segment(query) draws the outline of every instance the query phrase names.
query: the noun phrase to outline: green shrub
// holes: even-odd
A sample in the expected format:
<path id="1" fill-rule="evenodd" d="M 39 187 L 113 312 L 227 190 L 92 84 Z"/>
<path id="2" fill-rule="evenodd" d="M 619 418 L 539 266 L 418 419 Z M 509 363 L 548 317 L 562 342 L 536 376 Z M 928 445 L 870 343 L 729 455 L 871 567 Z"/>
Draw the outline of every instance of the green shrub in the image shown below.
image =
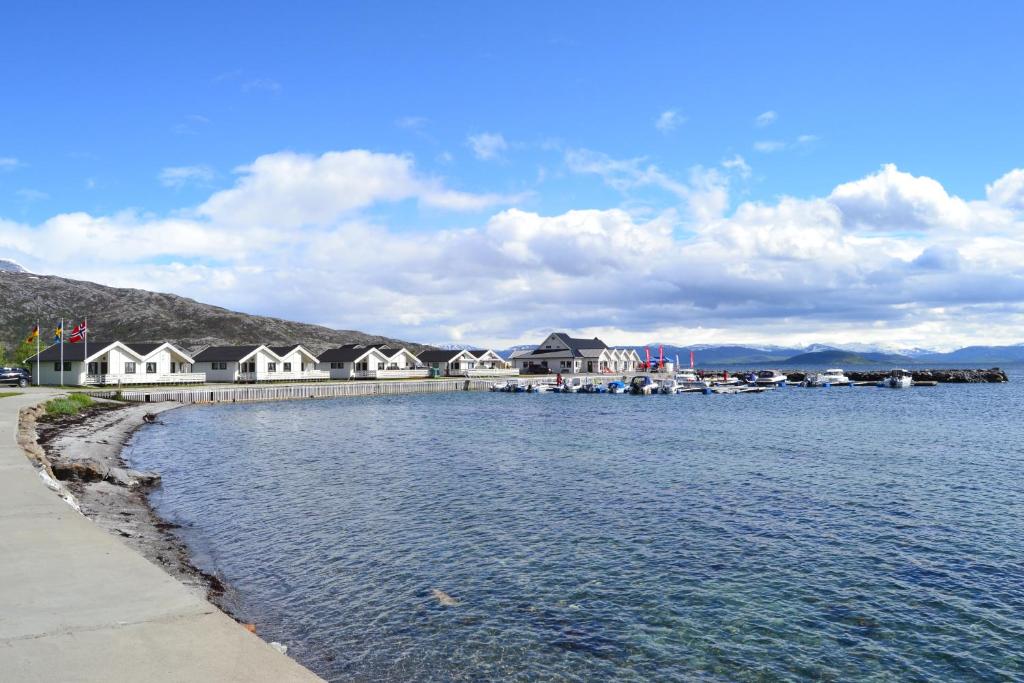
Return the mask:
<path id="1" fill-rule="evenodd" d="M 93 405 L 93 400 L 88 394 L 75 393 L 65 397 L 52 399 L 45 404 L 45 410 L 47 415 L 55 416 L 64 415 L 76 415 L 84 409 Z"/>

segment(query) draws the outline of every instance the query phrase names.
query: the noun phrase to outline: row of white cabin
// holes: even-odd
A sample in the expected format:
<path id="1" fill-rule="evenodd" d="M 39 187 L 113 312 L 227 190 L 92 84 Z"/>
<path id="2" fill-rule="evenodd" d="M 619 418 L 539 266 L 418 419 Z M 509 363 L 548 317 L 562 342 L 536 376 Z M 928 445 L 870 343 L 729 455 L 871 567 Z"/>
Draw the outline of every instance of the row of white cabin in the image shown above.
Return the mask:
<path id="1" fill-rule="evenodd" d="M 534 349 L 515 352 L 508 361 L 492 350 L 428 350 L 415 354 L 404 348 L 395 348 L 384 345 L 347 344 L 316 355 L 301 345 L 281 346 L 251 345 L 210 347 L 193 356 L 170 343 L 101 342 L 97 343 L 54 345 L 42 351 L 38 359 L 32 358 L 33 374 L 42 384 L 99 385 L 222 382 L 301 381 L 336 379 L 383 379 L 424 378 L 434 376 L 479 377 L 530 374 L 623 373 L 638 370 L 642 361 L 633 349 L 612 349 L 599 339 L 577 339 L 562 333 L 553 333 Z"/>
<path id="2" fill-rule="evenodd" d="M 42 384 L 95 385 L 224 382 L 301 381 L 336 379 L 381 379 L 424 378 L 432 376 L 498 376 L 519 374 L 493 350 L 428 350 L 417 355 L 406 349 L 377 345 L 350 344 L 328 350 L 317 356 L 301 345 L 277 347 L 258 345 L 210 347 L 193 356 L 170 343 L 140 343 L 115 341 L 78 344 L 53 345 L 32 358 L 33 374 Z"/>

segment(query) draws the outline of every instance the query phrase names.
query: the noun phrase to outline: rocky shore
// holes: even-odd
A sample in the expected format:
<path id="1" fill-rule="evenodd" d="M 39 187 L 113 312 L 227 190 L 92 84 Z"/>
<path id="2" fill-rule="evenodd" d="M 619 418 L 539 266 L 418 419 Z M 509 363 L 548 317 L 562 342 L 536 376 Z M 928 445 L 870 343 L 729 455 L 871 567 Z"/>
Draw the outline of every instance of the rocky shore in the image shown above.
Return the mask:
<path id="1" fill-rule="evenodd" d="M 175 403 L 133 405 L 102 401 L 76 416 L 46 416 L 41 406 L 22 411 L 19 440 L 33 459 L 72 497 L 69 501 L 101 528 L 121 538 L 131 547 L 202 597 L 220 605 L 225 588 L 218 578 L 202 571 L 193 565 L 185 545 L 173 532 L 175 526 L 159 518 L 149 503 L 147 492 L 161 481 L 158 473 L 133 471 L 123 460 L 121 454 L 124 445 L 135 430 L 152 420 L 154 428 L 159 428 L 159 413 L 178 407 Z"/>

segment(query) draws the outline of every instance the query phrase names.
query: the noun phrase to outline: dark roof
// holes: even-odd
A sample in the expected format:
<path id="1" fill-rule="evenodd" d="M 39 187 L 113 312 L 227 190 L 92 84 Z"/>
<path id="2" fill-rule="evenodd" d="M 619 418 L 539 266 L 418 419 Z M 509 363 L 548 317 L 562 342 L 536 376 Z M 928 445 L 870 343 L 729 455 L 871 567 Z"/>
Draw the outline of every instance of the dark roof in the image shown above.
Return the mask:
<path id="1" fill-rule="evenodd" d="M 279 356 L 283 357 L 293 351 L 297 348 L 301 346 L 301 344 L 295 344 L 288 346 L 274 346 L 268 347 L 272 352 Z"/>
<path id="2" fill-rule="evenodd" d="M 572 350 L 575 352 L 581 349 L 605 349 L 609 347 L 602 341 L 596 337 L 591 339 L 573 338 L 564 333 L 556 333 L 556 336 Z"/>
<path id="3" fill-rule="evenodd" d="M 83 361 L 85 357 L 85 343 L 64 343 L 63 358 L 66 361 Z M 61 352 L 59 343 L 51 346 L 40 351 L 39 357 L 41 362 L 58 361 L 61 359 Z M 90 340 L 88 344 L 90 351 L 90 355 L 114 343 L 109 341 L 96 341 Z M 34 355 L 30 359 L 30 363 L 36 359 Z"/>
<path id="4" fill-rule="evenodd" d="M 431 350 L 426 350 L 418 354 L 417 357 L 422 363 L 439 362 L 449 362 L 462 352 L 462 350 L 446 350 L 435 349 Z"/>
<path id="5" fill-rule="evenodd" d="M 336 348 L 326 350 L 317 357 L 320 362 L 350 362 L 355 360 L 369 352 L 373 347 L 358 345 L 351 345 L 347 344 Z"/>
<path id="6" fill-rule="evenodd" d="M 213 346 L 206 349 L 201 352 L 194 357 L 194 362 L 219 362 L 226 361 L 237 362 L 247 356 L 259 347 L 258 345 L 247 345 L 243 346 Z"/>
<path id="7" fill-rule="evenodd" d="M 64 343 L 63 360 L 68 361 L 83 361 L 85 357 L 85 343 Z M 144 357 L 163 345 L 164 342 L 121 342 L 127 347 L 139 355 Z M 42 350 L 39 357 L 42 362 L 57 361 L 61 359 L 60 344 L 55 344 Z M 90 356 L 114 343 L 110 341 L 89 340 L 88 345 L 90 352 Z M 34 355 L 29 360 L 34 362 Z"/>
<path id="8" fill-rule="evenodd" d="M 145 356 L 151 353 L 158 348 L 163 345 L 163 342 L 158 343 L 144 342 L 122 342 L 128 347 L 140 355 Z"/>
<path id="9" fill-rule="evenodd" d="M 567 353 L 573 357 L 582 357 L 582 350 L 601 350 L 610 348 L 603 341 L 595 337 L 591 339 L 573 338 L 564 333 L 553 333 L 557 338 L 568 347 L 568 350 L 562 349 L 547 349 L 537 348 L 527 356 L 539 356 L 547 354 Z"/>

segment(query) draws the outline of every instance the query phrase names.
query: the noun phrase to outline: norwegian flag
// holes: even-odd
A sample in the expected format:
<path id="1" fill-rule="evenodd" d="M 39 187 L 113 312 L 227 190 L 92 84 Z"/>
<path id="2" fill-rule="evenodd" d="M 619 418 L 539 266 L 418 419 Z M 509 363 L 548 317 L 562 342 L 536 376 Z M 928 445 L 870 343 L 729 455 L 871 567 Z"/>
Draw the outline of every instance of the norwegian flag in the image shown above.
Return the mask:
<path id="1" fill-rule="evenodd" d="M 87 337 L 87 322 L 83 321 L 82 323 L 74 327 L 66 343 L 75 343 L 84 341 Z"/>

